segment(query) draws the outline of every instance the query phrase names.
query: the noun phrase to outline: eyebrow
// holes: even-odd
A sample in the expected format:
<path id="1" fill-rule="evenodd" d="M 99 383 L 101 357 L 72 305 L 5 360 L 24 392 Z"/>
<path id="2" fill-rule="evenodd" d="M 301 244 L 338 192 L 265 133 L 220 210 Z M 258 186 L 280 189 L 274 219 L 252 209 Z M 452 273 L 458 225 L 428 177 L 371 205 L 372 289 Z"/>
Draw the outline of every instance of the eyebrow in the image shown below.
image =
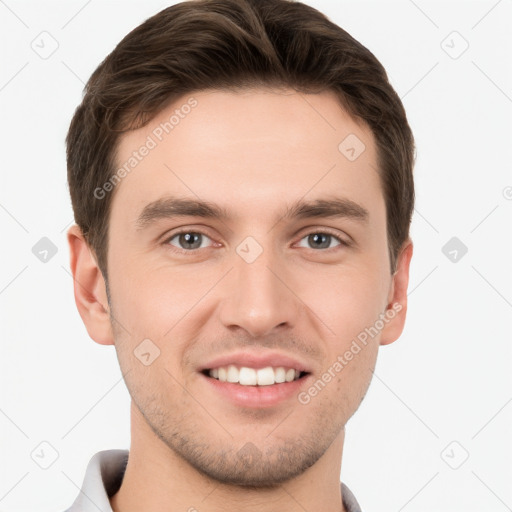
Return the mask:
<path id="1" fill-rule="evenodd" d="M 169 196 L 156 200 L 146 205 L 141 212 L 136 221 L 136 227 L 137 231 L 145 229 L 152 224 L 161 219 L 187 216 L 216 219 L 226 221 L 232 218 L 228 210 L 214 203 L 195 199 Z M 285 220 L 317 218 L 346 218 L 355 220 L 366 224 L 369 217 L 369 211 L 354 201 L 344 198 L 317 199 L 310 201 L 299 200 L 291 205 L 287 206 L 284 212 L 277 218 Z"/>

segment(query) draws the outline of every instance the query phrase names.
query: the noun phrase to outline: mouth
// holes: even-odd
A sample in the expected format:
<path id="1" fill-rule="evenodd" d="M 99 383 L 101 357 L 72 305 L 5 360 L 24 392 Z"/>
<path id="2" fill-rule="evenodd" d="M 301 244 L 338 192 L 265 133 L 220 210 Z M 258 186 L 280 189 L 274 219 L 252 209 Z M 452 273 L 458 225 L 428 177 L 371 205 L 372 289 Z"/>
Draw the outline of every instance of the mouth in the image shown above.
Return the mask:
<path id="1" fill-rule="evenodd" d="M 222 406 L 230 405 L 235 407 L 234 412 L 239 415 L 244 409 L 270 409 L 282 405 L 290 405 L 297 400 L 297 396 L 302 389 L 309 385 L 312 378 L 312 373 L 291 367 L 281 366 L 267 366 L 260 368 L 230 364 L 230 365 L 204 369 L 199 372 L 205 385 L 204 392 L 205 398 L 211 395 L 212 400 L 220 398 Z"/>
<path id="2" fill-rule="evenodd" d="M 281 405 L 290 406 L 301 390 L 312 383 L 314 368 L 312 364 L 293 355 L 278 351 L 254 350 L 250 350 L 227 353 L 205 362 L 197 369 L 200 375 L 205 396 L 217 401 L 220 407 L 235 406 L 235 412 L 239 412 L 243 408 L 250 408 L 254 409 L 269 408 Z"/>
<path id="3" fill-rule="evenodd" d="M 294 368 L 289 368 L 281 366 L 276 367 L 268 366 L 261 368 L 253 368 L 245 366 L 237 366 L 232 364 L 225 366 L 221 366 L 209 369 L 204 369 L 201 373 L 207 377 L 214 379 L 221 382 L 225 382 L 242 386 L 267 386 L 280 385 L 293 382 L 301 379 L 309 375 L 309 372 L 304 371 Z"/>

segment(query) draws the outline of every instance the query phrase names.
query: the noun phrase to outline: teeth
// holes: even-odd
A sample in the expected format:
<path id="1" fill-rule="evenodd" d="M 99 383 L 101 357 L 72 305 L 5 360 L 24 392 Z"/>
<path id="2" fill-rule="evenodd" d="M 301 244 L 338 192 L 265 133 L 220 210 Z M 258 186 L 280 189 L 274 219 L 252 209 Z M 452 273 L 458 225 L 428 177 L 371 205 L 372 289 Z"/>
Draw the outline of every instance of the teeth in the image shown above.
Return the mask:
<path id="1" fill-rule="evenodd" d="M 275 382 L 275 373 L 272 367 L 264 367 L 266 368 L 259 369 L 255 372 L 257 377 L 257 384 L 261 386 L 264 385 L 273 385 Z M 241 369 L 241 375 L 243 369 Z"/>
<path id="2" fill-rule="evenodd" d="M 239 370 L 239 375 L 238 382 L 243 385 L 256 385 L 257 383 L 257 374 L 255 370 L 251 368 L 243 367 Z"/>
<path id="3" fill-rule="evenodd" d="M 227 382 L 234 383 L 240 382 L 239 381 L 239 370 L 233 365 L 229 365 L 227 369 Z"/>
<path id="4" fill-rule="evenodd" d="M 229 366 L 216 368 L 209 370 L 209 376 L 217 379 L 223 382 L 238 383 L 245 386 L 257 385 L 262 386 L 272 385 L 278 383 L 291 382 L 299 378 L 301 371 L 291 368 L 287 369 L 283 367 L 267 367 L 259 369 L 244 367 L 237 368 L 234 364 Z"/>
<path id="5" fill-rule="evenodd" d="M 284 383 L 286 380 L 286 371 L 283 367 L 279 367 L 275 369 L 275 382 L 278 383 Z"/>

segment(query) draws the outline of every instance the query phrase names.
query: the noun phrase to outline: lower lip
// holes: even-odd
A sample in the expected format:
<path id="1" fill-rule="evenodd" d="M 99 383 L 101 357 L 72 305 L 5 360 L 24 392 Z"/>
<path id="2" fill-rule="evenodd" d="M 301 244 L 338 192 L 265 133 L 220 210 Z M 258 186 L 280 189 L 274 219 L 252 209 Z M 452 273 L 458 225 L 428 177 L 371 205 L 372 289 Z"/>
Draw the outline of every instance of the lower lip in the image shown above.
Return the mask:
<path id="1" fill-rule="evenodd" d="M 271 407 L 279 404 L 293 397 L 296 397 L 301 387 L 303 387 L 311 374 L 308 374 L 301 378 L 294 381 L 264 386 L 245 386 L 235 383 L 224 382 L 217 379 L 200 374 L 212 388 L 223 396 L 227 398 L 236 406 L 258 408 Z"/>

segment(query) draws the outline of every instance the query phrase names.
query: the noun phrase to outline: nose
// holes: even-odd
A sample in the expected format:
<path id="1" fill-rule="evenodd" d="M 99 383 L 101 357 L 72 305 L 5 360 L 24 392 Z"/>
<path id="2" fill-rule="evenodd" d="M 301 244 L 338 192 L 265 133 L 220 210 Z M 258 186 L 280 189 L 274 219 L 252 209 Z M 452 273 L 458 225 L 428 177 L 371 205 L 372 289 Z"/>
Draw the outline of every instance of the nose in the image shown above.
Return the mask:
<path id="1" fill-rule="evenodd" d="M 231 330 L 238 328 L 243 329 L 254 337 L 266 336 L 283 329 L 294 329 L 301 307 L 301 302 L 294 293 L 290 282 L 289 274 L 283 268 L 283 263 L 278 261 L 274 254 L 269 250 L 264 250 L 254 261 L 246 260 L 238 254 L 234 254 L 234 268 L 229 274 L 225 284 L 225 296 L 220 311 L 220 319 L 224 326 Z"/>

